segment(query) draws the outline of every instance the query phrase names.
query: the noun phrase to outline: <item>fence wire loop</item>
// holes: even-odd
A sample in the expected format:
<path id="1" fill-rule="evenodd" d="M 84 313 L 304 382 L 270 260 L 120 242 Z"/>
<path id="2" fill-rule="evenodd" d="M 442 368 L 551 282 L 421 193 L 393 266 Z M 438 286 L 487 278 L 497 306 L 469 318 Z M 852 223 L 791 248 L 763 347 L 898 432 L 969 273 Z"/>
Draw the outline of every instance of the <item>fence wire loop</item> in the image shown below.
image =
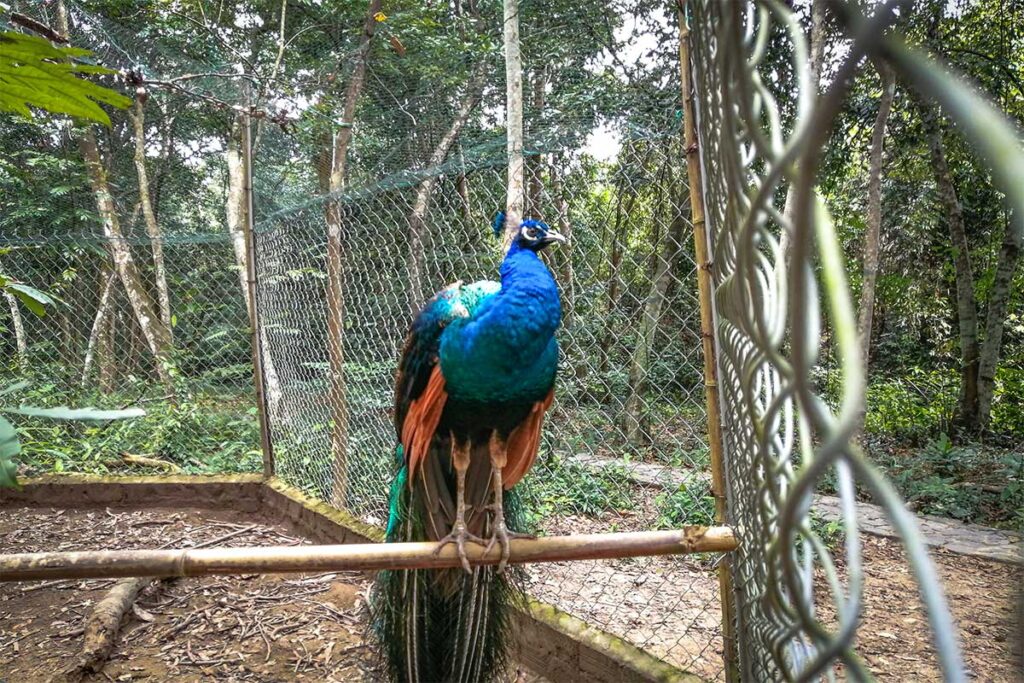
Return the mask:
<path id="1" fill-rule="evenodd" d="M 899 531 L 921 589 L 946 680 L 963 680 L 963 667 L 942 590 L 912 519 L 889 484 L 870 465 L 853 441 L 864 390 L 854 318 L 839 248 L 829 212 L 813 188 L 816 160 L 844 92 L 845 79 L 862 57 L 864 43 L 878 40 L 892 14 L 888 3 L 859 32 L 826 97 L 819 99 L 810 80 L 809 49 L 795 12 L 778 2 L 729 3 L 700 0 L 691 4 L 691 24 L 706 207 L 715 253 L 717 323 L 730 519 L 743 541 L 733 562 L 741 661 L 745 676 L 753 680 L 834 680 L 838 661 L 858 681 L 872 678 L 853 646 L 863 601 L 863 574 L 855 501 L 855 477 L 871 489 Z M 787 37 L 799 86 L 794 124 L 784 128 L 774 94 L 760 73 L 770 34 L 781 29 Z M 810 520 L 811 495 L 829 470 L 835 474 L 845 530 L 844 579 Z M 830 314 L 843 387 L 840 405 L 834 411 L 818 393 L 811 370 L 823 360 L 820 344 L 824 306 Z M 793 209 L 779 210 L 773 201 L 788 179 L 795 197 Z M 835 619 L 823 621 L 818 606 L 831 602 Z"/>

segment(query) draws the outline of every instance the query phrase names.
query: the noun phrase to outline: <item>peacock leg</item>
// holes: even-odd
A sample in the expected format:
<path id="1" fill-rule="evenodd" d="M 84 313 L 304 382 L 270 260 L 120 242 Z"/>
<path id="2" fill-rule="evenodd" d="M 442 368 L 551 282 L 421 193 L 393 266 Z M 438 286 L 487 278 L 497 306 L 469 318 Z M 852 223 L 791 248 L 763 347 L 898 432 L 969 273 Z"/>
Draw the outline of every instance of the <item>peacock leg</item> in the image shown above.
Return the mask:
<path id="1" fill-rule="evenodd" d="M 503 503 L 503 488 L 502 471 L 507 463 L 507 444 L 495 430 L 492 434 L 489 444 L 489 448 L 492 472 L 493 503 L 490 507 L 493 512 L 492 521 L 492 535 L 485 549 L 485 554 L 489 552 L 496 542 L 501 546 L 501 558 L 498 565 L 498 572 L 502 573 L 507 565 L 510 554 L 510 541 L 515 538 L 535 538 L 531 535 L 509 531 L 505 521 Z"/>
<path id="2" fill-rule="evenodd" d="M 465 480 L 470 462 L 470 446 L 468 441 L 460 445 L 453 435 L 451 457 L 456 476 L 457 489 L 456 494 L 456 518 L 450 533 L 441 540 L 433 554 L 438 555 L 447 544 L 454 543 L 457 549 L 457 553 L 463 567 L 468 573 L 472 573 L 472 569 L 465 552 L 465 542 L 470 541 L 483 545 L 485 540 L 469 532 L 465 522 L 466 505 L 465 500 Z"/>

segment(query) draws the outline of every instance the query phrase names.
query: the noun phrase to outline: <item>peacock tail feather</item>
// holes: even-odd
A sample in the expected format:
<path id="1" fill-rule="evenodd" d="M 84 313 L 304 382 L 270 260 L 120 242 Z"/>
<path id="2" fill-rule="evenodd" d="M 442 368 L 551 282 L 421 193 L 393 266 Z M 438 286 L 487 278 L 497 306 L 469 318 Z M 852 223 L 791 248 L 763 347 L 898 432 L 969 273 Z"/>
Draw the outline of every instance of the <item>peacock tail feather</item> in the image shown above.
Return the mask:
<path id="1" fill-rule="evenodd" d="M 391 681 L 402 683 L 476 683 L 496 680 L 507 670 L 513 635 L 512 610 L 523 603 L 524 573 L 520 567 L 510 566 L 500 575 L 493 566 L 473 567 L 472 574 L 461 568 L 437 570 L 385 570 L 378 573 L 371 600 L 371 628 Z M 418 489 L 407 485 L 406 469 L 403 465 L 392 484 L 387 542 L 408 542 L 429 540 L 414 497 Z M 523 516 L 517 494 L 512 490 L 505 494 L 506 522 L 510 530 L 522 530 Z M 484 536 L 491 534 L 487 527 Z"/>

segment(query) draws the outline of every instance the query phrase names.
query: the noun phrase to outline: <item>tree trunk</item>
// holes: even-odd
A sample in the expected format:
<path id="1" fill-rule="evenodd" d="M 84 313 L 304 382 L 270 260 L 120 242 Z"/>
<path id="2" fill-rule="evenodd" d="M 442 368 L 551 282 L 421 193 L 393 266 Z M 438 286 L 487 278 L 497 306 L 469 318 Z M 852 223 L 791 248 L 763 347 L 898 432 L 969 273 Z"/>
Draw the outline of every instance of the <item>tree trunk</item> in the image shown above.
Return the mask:
<path id="1" fill-rule="evenodd" d="M 824 58 L 825 36 L 825 0 L 811 0 L 811 28 L 809 49 L 810 53 L 808 62 L 810 86 L 812 90 L 812 95 L 815 99 L 820 89 L 822 66 Z M 794 209 L 795 193 L 791 182 L 786 194 L 783 213 L 791 221 Z M 788 230 L 783 230 L 780 236 L 780 248 L 784 258 L 788 264 L 790 234 Z"/>
<path id="2" fill-rule="evenodd" d="M 671 222 L 668 232 L 660 249 L 656 248 L 657 262 L 649 291 L 644 304 L 638 339 L 632 353 L 629 372 L 629 389 L 623 412 L 625 430 L 628 443 L 638 446 L 642 435 L 642 395 L 646 388 L 650 362 L 650 354 L 659 322 L 661 318 L 672 273 L 672 267 L 682 247 L 683 237 L 687 224 L 685 217 L 680 213 Z"/>
<path id="3" fill-rule="evenodd" d="M 109 328 L 108 320 L 113 299 L 113 287 L 116 277 L 115 271 L 104 264 L 101 273 L 101 284 L 99 301 L 88 341 L 81 379 L 81 386 L 85 389 L 95 359 L 98 353 L 101 339 Z"/>
<path id="4" fill-rule="evenodd" d="M 880 61 L 877 66 L 882 86 L 882 92 L 873 128 L 869 167 L 867 225 L 864 243 L 863 264 L 863 278 L 859 304 L 858 329 L 861 346 L 861 358 L 866 379 L 869 358 L 876 286 L 880 255 L 880 230 L 882 218 L 881 209 L 882 190 L 881 185 L 885 132 L 894 97 L 895 87 L 895 77 L 892 68 Z"/>
<path id="5" fill-rule="evenodd" d="M 980 350 L 978 410 L 979 426 L 986 429 L 990 421 L 995 384 L 995 375 L 1001 348 L 1003 332 L 1013 279 L 1021 251 L 1021 233 L 1015 229 L 1011 220 L 1007 220 L 1003 240 L 998 258 L 995 276 L 989 293 L 985 338 Z"/>
<path id="6" fill-rule="evenodd" d="M 979 350 L 977 304 L 974 292 L 974 282 L 969 249 L 962 210 L 945 154 L 938 118 L 937 105 L 920 101 L 922 122 L 928 141 L 938 194 L 944 210 L 954 252 L 954 262 L 956 277 L 956 292 L 961 358 L 961 381 L 956 420 L 962 426 L 971 432 L 979 428 Z"/>
<path id="7" fill-rule="evenodd" d="M 522 66 L 520 50 L 519 11 L 519 0 L 504 0 L 504 22 L 503 26 L 506 75 L 506 115 L 508 167 L 507 176 L 506 220 L 503 247 L 507 251 L 519 229 L 520 223 L 523 217 L 525 198 L 524 177 L 525 172 L 523 153 L 523 107 Z"/>
<path id="8" fill-rule="evenodd" d="M 428 175 L 420 182 L 409 218 L 409 240 L 408 267 L 410 290 L 409 294 L 411 311 L 414 315 L 423 303 L 422 281 L 423 277 L 423 236 L 426 229 L 425 218 L 429 205 L 432 192 L 438 177 L 433 170 L 444 162 L 453 144 L 481 97 L 486 73 L 486 64 L 482 61 L 476 68 L 468 86 L 466 96 L 459 107 L 449 128 L 436 145 L 429 157 L 427 163 Z"/>
<path id="9" fill-rule="evenodd" d="M 140 202 L 147 234 L 151 243 L 154 268 L 154 276 L 160 311 L 160 318 L 167 331 L 169 341 L 173 341 L 170 302 L 163 251 L 162 236 L 151 201 L 150 187 L 145 158 L 145 127 L 144 98 L 137 95 L 134 106 L 134 113 L 128 113 L 133 125 L 135 146 L 134 161 L 137 173 Z"/>
<path id="10" fill-rule="evenodd" d="M 86 128 L 79 136 L 78 143 L 85 162 L 106 238 L 118 273 L 133 311 L 153 356 L 158 375 L 168 394 L 174 394 L 172 349 L 169 330 L 156 314 L 154 303 L 146 290 L 131 253 L 130 248 L 121 231 L 119 219 L 109 187 L 106 170 L 101 161 L 94 132 L 91 128 Z"/>
<path id="11" fill-rule="evenodd" d="M 456 189 L 461 201 L 461 206 L 463 218 L 467 223 L 471 223 L 473 218 L 470 192 L 463 150 L 460 143 L 459 150 L 460 172 L 455 181 Z"/>
<path id="12" fill-rule="evenodd" d="M 543 191 L 543 180 L 544 158 L 542 154 L 534 153 L 525 159 L 528 189 L 526 214 L 535 218 L 542 218 L 541 208 Z M 541 68 L 536 74 L 532 84 L 532 102 L 534 122 L 538 122 L 545 106 L 545 92 L 547 80 L 547 68 Z"/>
<path id="13" fill-rule="evenodd" d="M 559 271 L 558 281 L 561 291 L 561 298 L 563 311 L 562 324 L 563 329 L 569 330 L 574 326 L 575 300 L 575 276 L 571 248 L 558 249 Z M 551 181 L 551 192 L 553 196 L 557 213 L 555 220 L 559 231 L 571 246 L 572 240 L 572 226 L 569 215 L 569 203 L 566 195 L 559 163 L 565 159 L 555 158 L 549 166 Z"/>
<path id="14" fill-rule="evenodd" d="M 336 507 L 344 508 L 347 504 L 349 419 L 344 368 L 344 333 L 345 293 L 343 268 L 345 257 L 344 213 L 341 199 L 333 199 L 325 205 L 325 216 L 327 227 L 327 282 L 326 289 L 328 349 L 330 378 L 331 452 L 333 467 L 332 502 Z M 345 92 L 339 126 L 330 136 L 327 149 L 322 150 L 322 157 L 331 161 L 318 169 L 321 191 L 335 195 L 344 187 L 349 146 L 351 141 L 356 105 L 365 79 L 371 42 L 377 25 L 374 17 L 381 9 L 381 0 L 370 0 L 359 46 L 355 54 L 351 75 Z"/>
<path id="15" fill-rule="evenodd" d="M 99 387 L 101 392 L 106 395 L 113 393 L 116 389 L 118 371 L 117 358 L 114 351 L 114 344 L 118 313 L 118 307 L 116 301 L 116 284 L 117 272 L 112 268 L 104 267 L 102 272 L 109 277 L 114 277 L 115 285 L 111 291 L 107 314 L 100 326 L 96 349 L 96 364 L 98 368 Z M 135 360 L 135 356 L 132 352 L 129 357 L 129 362 Z M 127 371 L 130 375 L 134 371 L 129 367 Z"/>
<path id="16" fill-rule="evenodd" d="M 251 305 L 248 278 L 248 252 L 246 246 L 246 237 L 248 204 L 245 192 L 246 174 L 242 148 L 242 132 L 245 122 L 242 114 L 236 114 L 232 119 L 226 145 L 227 179 L 227 194 L 225 208 L 226 222 L 233 249 L 242 297 L 250 327 L 254 324 L 250 317 Z M 268 412 L 272 418 L 281 415 L 283 392 L 272 354 L 268 330 L 262 329 L 259 336 L 264 385 Z"/>
<path id="17" fill-rule="evenodd" d="M 94 131 L 91 125 L 85 127 L 77 137 L 78 146 L 83 158 L 107 242 L 117 271 L 136 318 L 148 344 L 159 377 L 169 395 L 174 396 L 172 345 L 169 330 L 156 314 L 154 303 L 145 289 L 142 279 L 131 254 L 130 248 L 122 233 L 119 218 L 110 189 L 106 169 L 102 163 Z M 63 2 L 59 2 L 57 7 L 59 27 L 64 36 L 70 36 L 67 14 Z"/>
<path id="18" fill-rule="evenodd" d="M 27 360 L 27 339 L 22 318 L 16 297 L 6 291 L 4 295 L 8 302 L 12 320 L 12 326 L 14 329 L 19 369 L 23 371 L 27 369 L 28 365 Z"/>

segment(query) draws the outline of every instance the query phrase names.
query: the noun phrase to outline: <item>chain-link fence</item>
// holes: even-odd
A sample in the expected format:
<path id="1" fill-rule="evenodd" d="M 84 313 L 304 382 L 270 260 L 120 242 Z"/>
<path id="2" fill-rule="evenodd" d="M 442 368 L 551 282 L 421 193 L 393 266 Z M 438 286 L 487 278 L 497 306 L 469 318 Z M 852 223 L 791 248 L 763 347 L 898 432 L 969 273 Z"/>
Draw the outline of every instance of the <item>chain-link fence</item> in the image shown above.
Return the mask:
<path id="1" fill-rule="evenodd" d="M 794 12 L 772 2 L 741 4 L 705 1 L 692 3 L 695 86 L 709 230 L 714 242 L 718 354 L 725 419 L 729 519 L 744 540 L 731 561 L 737 606 L 738 641 L 744 677 L 753 680 L 794 680 L 835 679 L 837 661 L 851 678 L 871 678 L 854 645 L 863 601 L 863 573 L 854 482 L 861 481 L 883 507 L 899 533 L 926 607 L 946 680 L 962 680 L 962 664 L 942 590 L 914 521 L 889 483 L 865 459 L 854 438 L 863 415 L 863 380 L 853 309 L 831 216 L 814 189 L 815 166 L 852 70 L 895 17 L 882 7 L 867 28 L 859 25 L 828 94 L 819 100 L 809 79 L 808 44 Z M 828 472 L 835 475 L 843 510 L 843 576 L 811 520 L 811 495 Z M 771 35 L 786 41 L 793 72 L 800 75 L 793 127 L 783 128 L 773 83 L 761 73 Z M 834 409 L 823 399 L 812 371 L 822 360 L 822 318 L 831 317 L 832 352 L 842 370 Z M 783 209 L 776 192 L 791 194 Z"/>
<path id="2" fill-rule="evenodd" d="M 256 12 L 219 25 L 211 16 L 153 9 L 136 14 L 98 2 L 69 8 L 73 43 L 92 49 L 101 63 L 123 70 L 142 104 L 112 115 L 111 129 L 93 129 L 114 211 L 102 209 L 78 129 L 55 126 L 57 169 L 24 158 L 13 163 L 16 173 L 38 168 L 31 186 L 46 195 L 14 201 L 2 227 L 5 272 L 61 297 L 45 319 L 19 309 L 27 349 L 21 366 L 14 336 L 4 338 L 5 367 L 12 377 L 33 379 L 17 400 L 35 404 L 146 408 L 142 419 L 94 426 L 24 423 L 24 474 L 66 470 L 115 473 L 259 471 L 260 461 L 247 304 L 245 126 L 250 123 L 257 287 L 263 376 L 276 472 L 283 480 L 374 525 L 383 526 L 393 463 L 392 382 L 401 342 L 415 311 L 434 291 L 456 280 L 496 279 L 502 252 L 489 227 L 506 194 L 502 64 L 494 44 L 475 61 L 462 54 L 421 74 L 398 54 L 391 37 L 414 50 L 419 9 L 380 19 L 357 109 L 342 189 L 330 186 L 337 124 L 358 49 L 361 11 L 335 16 L 315 8 L 267 11 L 256 29 Z M 554 37 L 527 43 L 527 210 L 570 236 L 570 245 L 547 255 L 563 293 L 560 380 L 536 467 L 523 484 L 531 528 L 546 534 L 668 528 L 712 522 L 699 316 L 681 126 L 675 15 L 658 11 L 610 37 L 658 56 L 643 68 L 607 58 L 596 75 Z M 722 675 L 719 597 L 712 558 L 690 557 L 555 564 L 529 568 L 529 593 L 682 668 L 712 679 Z M 430 26 L 452 40 L 481 25 L 475 21 Z M 343 225 L 338 272 L 332 272 L 331 223 Z M 205 52 L 197 52 L 186 31 L 206 31 Z M 604 32 L 596 13 L 571 18 Z M 279 17 L 289 49 L 278 56 Z M 497 22 L 479 38 L 493 41 L 501 29 Z M 140 105 L 143 178 L 138 164 Z M 34 205 L 38 214 L 24 218 L 16 212 Z"/>
<path id="3" fill-rule="evenodd" d="M 366 7 L 288 4 L 211 12 L 97 2 L 70 8 L 72 39 L 126 74 L 137 103 L 105 129 L 3 121 L 0 136 L 26 150 L 0 159 L 0 263 L 4 272 L 60 298 L 43 318 L 8 300 L 2 308 L 3 386 L 29 378 L 14 398 L 29 404 L 147 408 L 141 420 L 85 426 L 23 423 L 23 472 L 258 471 L 260 462 L 247 303 L 255 293 L 265 394 L 276 473 L 285 481 L 373 525 L 384 525 L 395 442 L 389 411 L 397 355 L 412 314 L 431 293 L 455 280 L 495 279 L 501 255 L 488 224 L 506 195 L 499 7 L 461 2 L 363 16 Z M 562 290 L 564 321 L 559 385 L 537 464 L 522 484 L 534 530 L 557 533 L 669 528 L 712 521 L 701 332 L 683 143 L 675 12 L 624 1 L 563 10 L 523 5 L 534 39 L 525 42 L 528 211 L 570 236 L 570 245 L 547 256 Z M 772 93 L 758 71 L 768 35 L 789 32 L 797 75 L 806 71 L 805 47 L 795 18 L 779 3 L 705 2 L 693 3 L 695 95 L 715 280 L 730 519 L 743 542 L 733 565 L 741 663 L 751 679 L 806 678 L 829 672 L 837 657 L 850 673 L 864 673 L 852 646 L 861 595 L 852 472 L 886 505 L 903 533 L 936 630 L 948 638 L 941 597 L 917 537 L 893 493 L 847 442 L 856 424 L 860 380 L 844 316 L 849 306 L 827 221 L 788 216 L 777 205 L 816 120 L 809 96 L 794 103 L 796 135 L 786 136 Z M 529 593 L 709 680 L 723 676 L 719 590 L 712 559 L 691 556 L 530 566 Z M 827 469 L 833 469 L 846 512 L 846 585 L 808 519 L 809 496 Z M 827 303 L 839 367 L 836 418 L 818 398 L 819 287 Z M 244 248 L 252 182 L 255 264 Z M 824 624 L 815 616 L 815 598 L 833 603 L 836 623 Z M 816 245 L 824 268 L 813 272 L 807 250 Z M 939 641 L 948 668 L 956 657 L 955 645 Z M 53 23 L 50 6 L 24 8 Z M 780 243 L 792 237 L 789 263 Z"/>

